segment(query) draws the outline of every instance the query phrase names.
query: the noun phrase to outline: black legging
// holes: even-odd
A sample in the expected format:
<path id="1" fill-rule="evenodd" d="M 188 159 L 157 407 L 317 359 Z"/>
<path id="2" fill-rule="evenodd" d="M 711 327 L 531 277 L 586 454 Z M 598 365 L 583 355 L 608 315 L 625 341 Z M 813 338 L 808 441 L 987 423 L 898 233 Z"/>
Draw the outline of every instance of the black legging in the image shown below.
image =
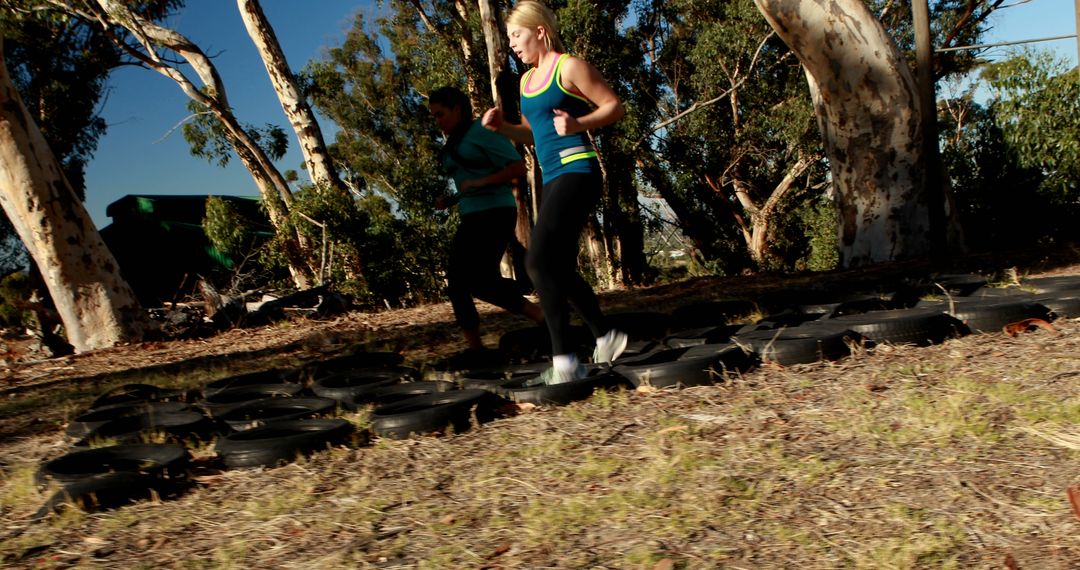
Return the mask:
<path id="1" fill-rule="evenodd" d="M 574 351 L 566 346 L 565 339 L 569 338 L 570 320 L 568 303 L 576 310 L 596 337 L 602 336 L 608 330 L 595 293 L 578 271 L 577 264 L 580 236 L 586 221 L 599 199 L 602 187 L 600 172 L 563 174 L 543 187 L 541 209 L 531 235 L 526 261 L 527 270 L 540 297 L 540 302 L 551 336 L 553 354 L 567 354 Z"/>
<path id="2" fill-rule="evenodd" d="M 448 273 L 448 293 L 457 322 L 464 330 L 476 329 L 479 325 L 479 316 L 472 297 L 477 298 L 519 315 L 526 302 L 514 280 L 502 278 L 499 268 L 500 261 L 511 241 L 515 240 L 516 208 L 500 207 L 463 215 L 452 243 Z"/>

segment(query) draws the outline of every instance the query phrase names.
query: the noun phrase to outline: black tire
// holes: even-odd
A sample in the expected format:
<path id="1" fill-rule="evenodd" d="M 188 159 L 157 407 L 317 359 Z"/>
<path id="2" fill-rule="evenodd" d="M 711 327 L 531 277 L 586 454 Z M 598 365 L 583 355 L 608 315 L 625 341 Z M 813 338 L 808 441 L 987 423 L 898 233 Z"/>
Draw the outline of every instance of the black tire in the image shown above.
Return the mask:
<path id="1" fill-rule="evenodd" d="M 311 389 L 313 393 L 320 397 L 331 398 L 339 402 L 348 409 L 356 409 L 358 404 L 373 400 L 375 392 L 378 388 L 418 378 L 420 373 L 415 369 L 406 367 L 392 367 L 376 369 L 359 369 L 334 374 L 319 378 L 313 383 Z"/>
<path id="2" fill-rule="evenodd" d="M 305 419 L 333 412 L 338 404 L 336 400 L 330 398 L 312 397 L 301 397 L 299 398 L 268 398 L 249 402 L 239 405 L 220 415 L 216 419 L 237 431 L 254 428 L 272 422 Z"/>
<path id="3" fill-rule="evenodd" d="M 251 429 L 232 433 L 217 440 L 215 450 L 228 468 L 265 467 L 272 467 L 293 461 L 299 454 L 307 454 L 326 447 L 343 443 L 355 432 L 355 426 L 346 420 L 337 418 L 331 419 L 311 419 L 280 421 Z"/>
<path id="4" fill-rule="evenodd" d="M 463 389 L 480 389 L 494 393 L 499 393 L 502 386 L 516 380 L 524 378 L 533 378 L 543 371 L 542 370 L 514 372 L 507 370 L 496 370 L 468 371 L 455 380 L 459 387 Z"/>
<path id="5" fill-rule="evenodd" d="M 280 369 L 276 368 L 219 379 L 206 384 L 203 389 L 204 396 L 208 397 L 224 391 L 244 387 L 270 385 L 277 385 L 285 383 L 299 383 L 301 376 L 301 368 L 288 368 Z"/>
<path id="6" fill-rule="evenodd" d="M 1025 300 L 975 299 L 966 298 L 947 302 L 929 302 L 925 305 L 938 307 L 962 323 L 961 331 L 967 334 L 1000 332 L 1005 325 L 1031 318 L 1051 320 L 1050 310 L 1041 304 Z"/>
<path id="7" fill-rule="evenodd" d="M 186 477 L 190 461 L 190 455 L 184 446 L 176 444 L 124 444 L 120 445 L 75 451 L 42 464 L 35 477 L 38 484 L 44 484 L 50 481 L 68 483 L 102 474 L 121 471 L 135 472 L 166 479 L 178 479 Z"/>
<path id="8" fill-rule="evenodd" d="M 986 278 L 982 276 L 974 274 L 943 274 L 930 278 L 930 292 L 933 293 L 935 288 L 939 294 L 943 287 L 950 295 L 966 296 L 982 287 L 986 286 L 988 282 Z"/>
<path id="9" fill-rule="evenodd" d="M 634 359 L 629 359 L 614 367 L 614 372 L 627 380 L 635 387 L 648 386 L 659 388 L 710 385 L 722 378 L 722 363 L 726 353 L 733 355 L 738 354 L 745 360 L 745 353 L 736 345 L 700 345 L 695 347 L 688 347 L 673 349 L 661 349 Z"/>
<path id="10" fill-rule="evenodd" d="M 875 343 L 910 344 L 925 346 L 942 342 L 947 338 L 961 334 L 960 323 L 946 313 L 939 307 L 917 307 L 909 309 L 899 309 L 887 311 L 875 311 L 867 313 L 837 317 L 828 321 L 830 326 L 839 326 L 850 330 Z"/>
<path id="11" fill-rule="evenodd" d="M 218 391 L 198 402 L 199 407 L 205 410 L 210 416 L 215 418 L 244 403 L 265 398 L 290 398 L 296 396 L 304 389 L 302 385 L 294 383 L 280 383 L 276 384 L 263 384 L 233 387 Z"/>
<path id="12" fill-rule="evenodd" d="M 1022 283 L 1024 287 L 1033 289 L 1038 295 L 1047 294 L 1055 294 L 1068 293 L 1064 296 L 1069 296 L 1080 295 L 1080 275 L 1063 275 L 1055 276 L 1022 279 Z"/>
<path id="13" fill-rule="evenodd" d="M 974 291 L 963 299 L 993 300 L 998 301 L 1016 300 L 1033 301 L 1035 297 L 1034 293 L 1015 287 L 993 287 L 985 286 Z"/>
<path id="14" fill-rule="evenodd" d="M 114 440 L 120 443 L 136 443 L 152 435 L 161 434 L 171 441 L 180 441 L 190 439 L 207 440 L 215 432 L 215 425 L 206 417 L 196 411 L 185 411 L 148 414 L 119 418 L 105 423 L 88 433 L 85 437 L 73 445 L 83 447 L 102 440 Z"/>
<path id="15" fill-rule="evenodd" d="M 700 345 L 705 344 L 716 344 L 725 343 L 729 341 L 734 333 L 740 329 L 741 325 L 724 325 L 718 326 L 700 328 L 680 331 L 673 333 L 663 340 L 664 345 L 670 348 L 680 348 Z"/>
<path id="16" fill-rule="evenodd" d="M 384 405 L 393 403 L 411 397 L 436 393 L 447 392 L 459 388 L 455 383 L 447 381 L 416 381 L 379 387 L 375 390 L 374 400 L 377 404 Z"/>
<path id="17" fill-rule="evenodd" d="M 81 438 L 98 427 L 110 421 L 123 417 L 174 412 L 189 410 L 191 406 L 182 402 L 133 402 L 135 403 L 115 404 L 89 410 L 74 418 L 66 427 L 65 433 L 68 437 Z"/>
<path id="18" fill-rule="evenodd" d="M 807 315 L 819 315 L 816 320 L 854 314 L 860 314 L 873 311 L 890 310 L 898 307 L 891 299 L 885 299 L 877 295 L 851 295 L 835 302 L 803 305 L 798 307 L 801 312 Z"/>
<path id="19" fill-rule="evenodd" d="M 451 425 L 456 432 L 467 431 L 471 426 L 471 410 L 487 398 L 489 402 L 492 395 L 487 391 L 479 389 L 465 389 L 417 396 L 376 408 L 371 414 L 372 430 L 376 435 L 392 439 L 404 439 L 414 434 L 421 435 L 442 430 Z"/>
<path id="20" fill-rule="evenodd" d="M 41 508 L 33 515 L 32 520 L 37 521 L 43 520 L 52 513 L 61 511 L 66 507 L 73 507 L 88 511 L 94 511 L 121 507 L 139 501 L 161 496 L 171 485 L 158 478 L 142 473 L 126 471 L 118 471 L 94 475 L 69 483 L 49 498 Z"/>
<path id="21" fill-rule="evenodd" d="M 736 335 L 731 341 L 745 346 L 758 355 L 761 361 L 785 365 L 817 362 L 824 360 L 838 360 L 851 354 L 849 342 L 857 333 L 825 326 L 806 325 L 792 329 L 784 329 L 757 331 Z"/>
<path id="22" fill-rule="evenodd" d="M 183 390 L 162 388 L 154 385 L 136 383 L 131 383 L 112 388 L 100 395 L 91 403 L 90 408 L 99 408 L 112 405 L 159 401 L 184 401 L 187 395 Z"/>
<path id="23" fill-rule="evenodd" d="M 498 390 L 501 394 L 511 400 L 520 404 L 526 403 L 538 405 L 552 405 L 561 406 L 576 401 L 588 399 L 596 390 L 614 387 L 624 382 L 623 378 L 608 371 L 602 367 L 597 366 L 590 369 L 588 377 L 557 384 L 545 385 L 531 385 L 537 381 L 537 375 L 532 375 L 527 377 L 515 378 L 501 385 Z"/>
<path id="24" fill-rule="evenodd" d="M 1034 301 L 1048 308 L 1055 319 L 1060 318 L 1071 318 L 1080 317 L 1080 296 L 1041 296 Z"/>

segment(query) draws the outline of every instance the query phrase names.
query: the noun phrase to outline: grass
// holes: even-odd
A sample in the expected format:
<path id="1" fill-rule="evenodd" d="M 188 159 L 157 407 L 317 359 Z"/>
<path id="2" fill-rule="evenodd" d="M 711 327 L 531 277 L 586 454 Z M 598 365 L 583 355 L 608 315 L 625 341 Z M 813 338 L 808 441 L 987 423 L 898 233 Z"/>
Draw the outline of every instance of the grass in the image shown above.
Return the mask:
<path id="1" fill-rule="evenodd" d="M 1041 329 L 1012 339 L 999 334 L 956 339 L 928 348 L 886 347 L 860 351 L 842 362 L 788 367 L 767 366 L 716 385 L 679 390 L 613 390 L 565 407 L 533 410 L 455 434 L 336 448 L 275 469 L 216 471 L 211 444 L 193 447 L 198 467 L 193 487 L 173 500 L 146 501 L 103 513 L 71 511 L 34 525 L 28 519 L 48 495 L 32 483 L 39 462 L 63 454 L 67 444 L 58 428 L 5 440 L 0 452 L 0 565 L 6 567 L 201 568 L 666 568 L 897 568 L 1002 568 L 1012 559 L 1018 568 L 1071 569 L 1080 557 L 1080 532 L 1064 491 L 1080 474 L 1079 322 L 1065 321 L 1057 336 Z M 370 425 L 368 409 L 341 415 L 363 430 Z M 16 409 L 30 411 L 44 399 Z"/>

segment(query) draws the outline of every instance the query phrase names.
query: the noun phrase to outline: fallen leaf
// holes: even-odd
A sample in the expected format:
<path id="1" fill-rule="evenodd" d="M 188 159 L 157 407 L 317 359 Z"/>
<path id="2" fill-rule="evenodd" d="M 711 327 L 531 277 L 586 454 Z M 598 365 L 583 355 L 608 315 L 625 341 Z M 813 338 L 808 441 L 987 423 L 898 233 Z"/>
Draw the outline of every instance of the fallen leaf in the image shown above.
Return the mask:
<path id="1" fill-rule="evenodd" d="M 87 536 L 89 537 L 83 537 L 83 542 L 93 545 L 102 545 L 107 544 L 107 540 L 97 537 Z"/>
<path id="2" fill-rule="evenodd" d="M 511 549 L 511 543 L 501 543 L 487 558 L 494 558 L 506 553 Z"/>
<path id="3" fill-rule="evenodd" d="M 1004 561 L 1004 565 L 1007 570 L 1019 570 L 1019 566 L 1016 562 L 1011 553 L 1008 553 Z"/>
<path id="4" fill-rule="evenodd" d="M 1074 515 L 1080 521 L 1080 483 L 1067 488 L 1067 493 Z"/>
<path id="5" fill-rule="evenodd" d="M 1021 333 L 1027 331 L 1033 327 L 1039 327 L 1050 331 L 1054 333 L 1058 332 L 1056 328 L 1048 322 L 1042 319 L 1030 318 L 1013 323 L 1006 324 L 1003 328 L 1003 332 L 1009 336 L 1016 337 Z"/>
<path id="6" fill-rule="evenodd" d="M 663 559 L 658 562 L 653 568 L 653 570 L 674 570 L 675 564 L 673 560 L 669 559 Z"/>
<path id="7" fill-rule="evenodd" d="M 440 519 L 438 523 L 445 525 L 449 525 L 453 524 L 456 520 L 456 516 L 452 515 L 447 515 Z"/>

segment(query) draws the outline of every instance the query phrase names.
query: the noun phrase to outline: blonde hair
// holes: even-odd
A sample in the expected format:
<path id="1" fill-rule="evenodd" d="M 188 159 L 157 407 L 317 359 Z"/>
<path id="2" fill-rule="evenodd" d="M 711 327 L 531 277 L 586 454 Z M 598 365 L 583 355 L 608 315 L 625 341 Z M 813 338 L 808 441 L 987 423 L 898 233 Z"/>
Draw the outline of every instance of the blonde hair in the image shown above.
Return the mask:
<path id="1" fill-rule="evenodd" d="M 558 35 L 557 22 L 554 13 L 546 6 L 540 2 L 533 0 L 520 0 L 507 16 L 505 21 L 509 25 L 514 25 L 529 28 L 536 28 L 543 27 L 546 32 L 544 43 L 550 51 L 565 52 L 564 47 Z"/>

